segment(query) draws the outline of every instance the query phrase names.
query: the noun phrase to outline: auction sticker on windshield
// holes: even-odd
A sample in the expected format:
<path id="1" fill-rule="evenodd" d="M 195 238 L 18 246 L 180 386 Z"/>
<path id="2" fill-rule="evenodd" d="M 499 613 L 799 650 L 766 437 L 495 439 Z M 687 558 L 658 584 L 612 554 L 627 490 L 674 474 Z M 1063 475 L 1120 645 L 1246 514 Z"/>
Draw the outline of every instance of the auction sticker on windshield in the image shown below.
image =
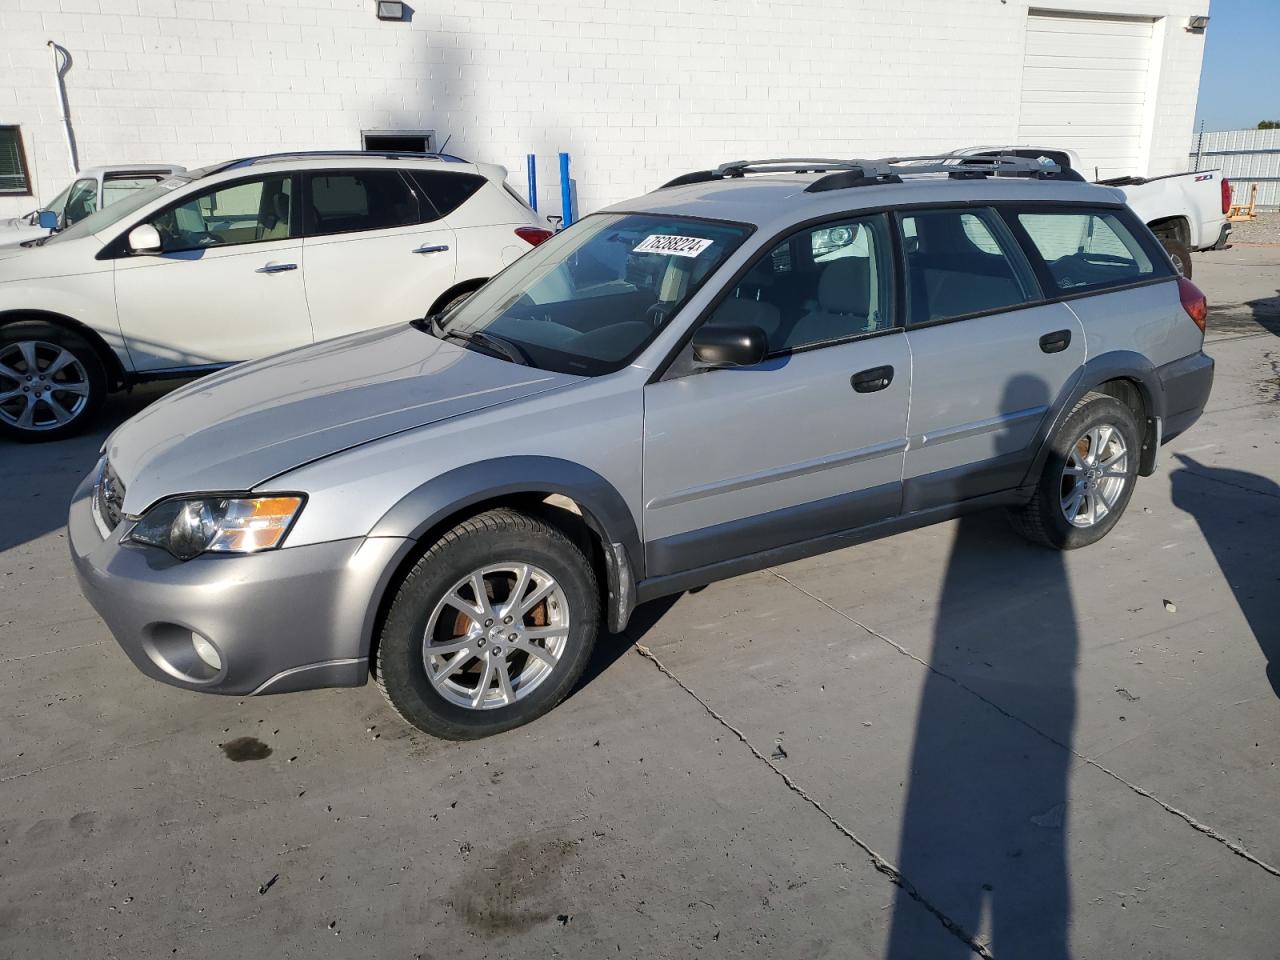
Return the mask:
<path id="1" fill-rule="evenodd" d="M 633 253 L 653 253 L 671 255 L 694 258 L 711 246 L 714 241 L 708 239 L 670 235 L 650 235 L 633 249 Z"/>

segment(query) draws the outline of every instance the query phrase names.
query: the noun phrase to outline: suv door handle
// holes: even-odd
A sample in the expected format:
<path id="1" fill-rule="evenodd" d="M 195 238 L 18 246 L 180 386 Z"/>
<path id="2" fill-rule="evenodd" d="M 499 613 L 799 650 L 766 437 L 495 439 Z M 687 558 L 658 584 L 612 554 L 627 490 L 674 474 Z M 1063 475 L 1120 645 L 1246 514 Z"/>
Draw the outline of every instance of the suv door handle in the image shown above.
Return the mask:
<path id="1" fill-rule="evenodd" d="M 284 263 L 270 262 L 263 266 L 258 268 L 255 272 L 269 274 L 295 270 L 299 267 L 296 263 Z"/>
<path id="2" fill-rule="evenodd" d="M 1071 341 L 1071 330 L 1059 330 L 1041 336 L 1039 340 L 1040 349 L 1047 354 L 1056 353 L 1067 349 Z"/>
<path id="3" fill-rule="evenodd" d="M 411 251 L 416 254 L 428 254 L 449 251 L 449 245 L 436 244 L 438 245 L 423 245 Z"/>
<path id="4" fill-rule="evenodd" d="M 893 380 L 894 370 L 892 366 L 886 365 L 865 370 L 855 374 L 851 378 L 851 385 L 856 392 L 861 393 L 875 392 L 887 388 Z"/>

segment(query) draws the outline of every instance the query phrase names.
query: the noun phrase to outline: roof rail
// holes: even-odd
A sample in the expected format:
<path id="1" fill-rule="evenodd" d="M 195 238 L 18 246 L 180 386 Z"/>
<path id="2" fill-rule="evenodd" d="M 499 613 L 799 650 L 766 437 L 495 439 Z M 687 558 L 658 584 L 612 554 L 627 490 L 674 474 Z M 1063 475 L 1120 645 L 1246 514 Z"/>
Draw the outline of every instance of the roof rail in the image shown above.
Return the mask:
<path id="1" fill-rule="evenodd" d="M 868 159 L 787 158 L 728 162 L 714 169 L 683 174 L 664 184 L 660 189 L 688 184 L 743 177 L 749 173 L 823 173 L 827 175 L 806 186 L 805 192 L 819 192 L 850 187 L 901 182 L 903 176 L 944 173 L 955 179 L 1017 176 L 1053 179 L 1083 180 L 1079 174 L 1050 161 L 1007 155 L 964 157 L 953 154 L 941 154 Z"/>
<path id="2" fill-rule="evenodd" d="M 446 162 L 464 163 L 468 161 L 454 155 L 432 152 L 392 151 L 340 149 L 337 150 L 287 151 L 239 158 L 217 166 L 211 173 L 251 166 L 255 164 L 281 159 L 305 159 L 367 157 L 390 159 L 434 159 Z"/>

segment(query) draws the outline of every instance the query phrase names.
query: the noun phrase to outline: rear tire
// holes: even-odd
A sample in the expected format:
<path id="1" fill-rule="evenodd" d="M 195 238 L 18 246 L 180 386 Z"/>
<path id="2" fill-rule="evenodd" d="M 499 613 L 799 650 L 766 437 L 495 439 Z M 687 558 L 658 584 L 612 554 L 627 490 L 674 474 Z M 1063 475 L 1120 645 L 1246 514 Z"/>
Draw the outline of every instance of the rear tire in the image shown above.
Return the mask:
<path id="1" fill-rule="evenodd" d="M 1116 525 L 1128 504 L 1136 482 L 1141 443 L 1137 421 L 1129 406 L 1105 394 L 1091 393 L 1078 402 L 1051 439 L 1049 453 L 1032 499 L 1024 508 L 1009 511 L 1014 528 L 1031 542 L 1061 550 L 1078 548 L 1098 541 Z"/>
<path id="2" fill-rule="evenodd" d="M 1187 245 L 1175 239 L 1166 238 L 1162 240 L 1162 244 L 1179 273 L 1187 279 L 1191 279 L 1192 271 L 1191 251 Z"/>
<path id="3" fill-rule="evenodd" d="M 89 426 L 100 411 L 108 390 L 106 371 L 95 349 L 84 339 L 58 326 L 37 321 L 11 323 L 0 329 L 0 435 L 22 442 L 54 441 L 74 435 Z"/>
<path id="4" fill-rule="evenodd" d="M 376 681 L 391 706 L 410 724 L 441 739 L 462 740 L 484 737 L 528 723 L 560 704 L 582 674 L 600 631 L 601 599 L 594 571 L 580 549 L 561 531 L 542 520 L 507 508 L 491 509 L 456 525 L 437 540 L 404 578 L 389 611 L 378 646 Z M 478 602 L 477 582 L 485 588 Z"/>

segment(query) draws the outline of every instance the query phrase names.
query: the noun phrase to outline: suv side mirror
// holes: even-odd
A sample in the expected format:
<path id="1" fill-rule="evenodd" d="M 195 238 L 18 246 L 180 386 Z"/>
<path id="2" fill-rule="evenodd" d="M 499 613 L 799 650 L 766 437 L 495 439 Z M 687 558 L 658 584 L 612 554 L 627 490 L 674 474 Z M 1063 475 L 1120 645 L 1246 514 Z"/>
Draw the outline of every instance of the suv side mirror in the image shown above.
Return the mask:
<path id="1" fill-rule="evenodd" d="M 37 212 L 37 223 L 40 228 L 52 231 L 58 230 L 58 216 L 53 210 L 41 210 Z"/>
<path id="2" fill-rule="evenodd" d="M 144 223 L 132 228 L 127 237 L 127 243 L 131 252 L 136 254 L 160 252 L 162 245 L 161 237 L 157 229 L 149 223 Z"/>
<path id="3" fill-rule="evenodd" d="M 713 324 L 705 324 L 693 335 L 692 348 L 695 359 L 701 364 L 708 367 L 728 367 L 753 365 L 764 360 L 767 353 L 767 340 L 763 330 L 753 325 L 732 326 Z"/>

